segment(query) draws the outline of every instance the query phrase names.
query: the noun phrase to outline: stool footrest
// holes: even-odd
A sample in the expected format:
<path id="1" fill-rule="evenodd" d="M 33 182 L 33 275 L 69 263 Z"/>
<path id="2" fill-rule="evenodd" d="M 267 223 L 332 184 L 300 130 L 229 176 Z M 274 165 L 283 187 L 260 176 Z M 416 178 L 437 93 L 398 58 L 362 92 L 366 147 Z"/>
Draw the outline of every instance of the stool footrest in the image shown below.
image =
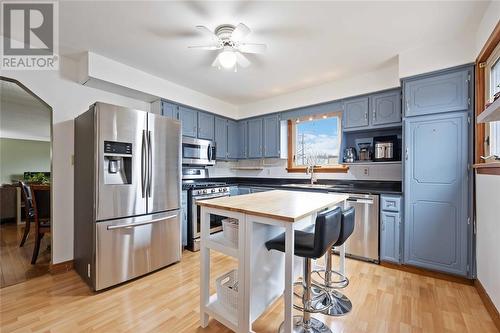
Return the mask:
<path id="1" fill-rule="evenodd" d="M 334 270 L 327 271 L 323 268 L 321 269 L 317 269 L 312 272 L 312 283 L 328 289 L 341 289 L 346 288 L 349 284 L 349 279 L 344 275 L 339 272 Z M 327 283 L 326 274 L 330 274 L 330 281 L 331 282 Z M 313 278 L 316 277 L 320 280 L 320 282 Z"/>

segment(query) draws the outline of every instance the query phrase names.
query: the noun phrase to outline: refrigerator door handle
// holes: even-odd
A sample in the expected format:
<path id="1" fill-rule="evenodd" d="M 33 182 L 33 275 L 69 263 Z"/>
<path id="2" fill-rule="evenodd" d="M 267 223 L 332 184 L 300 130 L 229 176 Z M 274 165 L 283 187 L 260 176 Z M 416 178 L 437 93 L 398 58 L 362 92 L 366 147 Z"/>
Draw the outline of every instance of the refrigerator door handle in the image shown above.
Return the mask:
<path id="1" fill-rule="evenodd" d="M 148 131 L 148 156 L 148 177 L 147 192 L 147 196 L 150 197 L 151 197 L 151 193 L 152 173 L 152 146 L 151 135 L 151 131 Z"/>
<path id="2" fill-rule="evenodd" d="M 141 180 L 142 198 L 145 198 L 146 184 L 147 175 L 146 174 L 146 157 L 147 159 L 146 152 L 146 131 L 144 130 L 143 129 L 142 133 L 141 164 Z"/>
<path id="3" fill-rule="evenodd" d="M 164 221 L 170 219 L 175 218 L 179 215 L 177 214 L 173 214 L 175 215 L 172 215 L 148 221 L 132 223 L 132 224 L 113 225 L 107 226 L 107 230 L 112 230 L 116 229 L 129 228 L 151 224 Z"/>

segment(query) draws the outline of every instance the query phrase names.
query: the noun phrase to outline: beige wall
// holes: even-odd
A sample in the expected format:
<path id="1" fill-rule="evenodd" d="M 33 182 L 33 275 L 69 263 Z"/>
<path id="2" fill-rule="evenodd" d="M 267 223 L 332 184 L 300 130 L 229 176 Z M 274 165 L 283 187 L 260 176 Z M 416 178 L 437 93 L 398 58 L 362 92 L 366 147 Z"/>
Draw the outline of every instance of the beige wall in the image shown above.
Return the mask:
<path id="1" fill-rule="evenodd" d="M 31 171 L 50 172 L 50 142 L 42 141 L 24 140 L 16 139 L 0 138 L 0 181 L 2 184 L 6 183 L 10 183 L 14 180 L 22 178 L 24 172 Z"/>

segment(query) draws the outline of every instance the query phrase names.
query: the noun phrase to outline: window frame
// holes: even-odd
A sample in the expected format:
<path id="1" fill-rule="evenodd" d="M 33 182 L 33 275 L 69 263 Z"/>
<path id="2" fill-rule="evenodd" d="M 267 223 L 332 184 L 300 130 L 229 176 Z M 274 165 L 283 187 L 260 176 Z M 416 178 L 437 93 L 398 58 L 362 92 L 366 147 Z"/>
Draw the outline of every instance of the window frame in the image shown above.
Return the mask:
<path id="1" fill-rule="evenodd" d="M 287 171 L 290 173 L 305 173 L 308 166 L 296 166 L 294 162 L 295 152 L 295 146 L 294 141 L 297 121 L 290 119 L 287 122 L 287 148 L 288 152 L 287 161 Z M 300 117 L 296 120 L 303 121 L 309 121 L 323 118 L 324 116 L 329 117 L 339 117 L 339 154 L 341 154 L 340 149 L 342 141 L 342 111 L 334 111 L 327 113 Z M 341 164 L 335 164 L 337 165 L 314 166 L 314 173 L 344 173 L 348 172 L 348 167 Z"/>
<path id="2" fill-rule="evenodd" d="M 486 163 L 479 156 L 484 156 L 485 152 L 486 125 L 477 123 L 477 116 L 485 110 L 486 96 L 486 63 L 497 47 L 500 42 L 500 23 L 499 21 L 483 47 L 476 60 L 475 65 L 475 121 L 476 126 L 475 137 L 475 167 L 478 173 L 485 174 L 499 174 L 500 164 L 499 162 Z M 488 164 L 487 168 L 485 164 Z"/>

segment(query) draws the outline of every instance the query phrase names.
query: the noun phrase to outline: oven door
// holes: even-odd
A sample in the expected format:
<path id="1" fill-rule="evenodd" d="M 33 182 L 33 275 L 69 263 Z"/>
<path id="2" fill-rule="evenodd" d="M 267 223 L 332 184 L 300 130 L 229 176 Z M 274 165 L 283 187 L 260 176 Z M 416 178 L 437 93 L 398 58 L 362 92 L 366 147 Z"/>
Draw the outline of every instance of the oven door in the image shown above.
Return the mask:
<path id="1" fill-rule="evenodd" d="M 182 163 L 186 165 L 215 165 L 215 155 L 216 157 L 215 145 L 212 141 L 208 140 L 203 140 L 191 138 L 184 137 L 182 141 Z"/>
<path id="2" fill-rule="evenodd" d="M 193 197 L 192 210 L 193 214 L 191 224 L 192 222 L 192 227 L 193 233 L 192 237 L 195 239 L 201 237 L 201 207 L 195 203 L 198 201 L 216 198 L 218 197 L 229 196 L 229 192 L 224 194 L 216 194 L 203 196 Z M 211 214 L 210 217 L 210 233 L 212 234 L 217 232 L 222 231 L 222 220 L 227 217 Z"/>

